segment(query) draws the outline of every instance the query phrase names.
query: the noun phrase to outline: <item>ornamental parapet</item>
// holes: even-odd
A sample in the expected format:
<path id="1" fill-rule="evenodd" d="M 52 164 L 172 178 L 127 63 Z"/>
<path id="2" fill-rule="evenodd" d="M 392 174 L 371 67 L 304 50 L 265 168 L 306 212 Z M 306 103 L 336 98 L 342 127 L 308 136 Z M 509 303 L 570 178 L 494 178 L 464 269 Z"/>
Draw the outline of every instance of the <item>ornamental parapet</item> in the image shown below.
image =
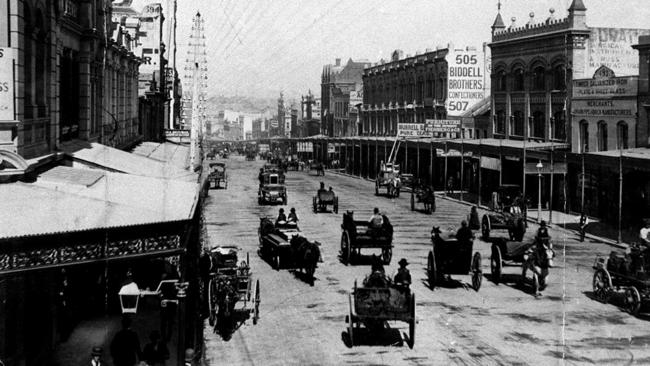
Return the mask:
<path id="1" fill-rule="evenodd" d="M 562 18 L 564 19 L 548 20 L 546 22 L 533 24 L 526 24 L 525 26 L 496 31 L 492 37 L 492 41 L 496 42 L 515 39 L 544 34 L 556 31 L 567 30 L 572 29 L 568 18 Z"/>

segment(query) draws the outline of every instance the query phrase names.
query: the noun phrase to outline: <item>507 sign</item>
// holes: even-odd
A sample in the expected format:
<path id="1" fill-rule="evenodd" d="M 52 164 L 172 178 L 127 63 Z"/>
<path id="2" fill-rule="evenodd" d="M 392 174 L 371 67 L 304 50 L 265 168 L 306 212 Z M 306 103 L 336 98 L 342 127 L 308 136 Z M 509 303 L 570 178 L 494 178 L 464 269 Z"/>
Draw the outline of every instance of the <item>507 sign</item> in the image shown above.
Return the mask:
<path id="1" fill-rule="evenodd" d="M 449 113 L 449 111 L 457 111 L 462 112 L 466 111 L 468 106 L 469 102 L 465 101 L 458 101 L 456 102 L 449 102 L 447 109 Z"/>
<path id="2" fill-rule="evenodd" d="M 470 49 L 464 49 L 462 50 L 454 50 L 447 55 L 448 69 L 447 98 L 445 102 L 448 116 L 461 116 L 479 102 L 485 98 L 485 82 L 484 57 L 482 52 Z"/>

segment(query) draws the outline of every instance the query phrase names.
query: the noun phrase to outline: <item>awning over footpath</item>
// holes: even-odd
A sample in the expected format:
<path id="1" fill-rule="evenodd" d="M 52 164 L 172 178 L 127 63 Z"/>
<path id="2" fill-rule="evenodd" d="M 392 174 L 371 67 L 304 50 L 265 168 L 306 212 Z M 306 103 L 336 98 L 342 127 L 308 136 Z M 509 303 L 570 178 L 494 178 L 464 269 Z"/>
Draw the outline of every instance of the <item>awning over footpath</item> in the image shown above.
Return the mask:
<path id="1" fill-rule="evenodd" d="M 35 183 L 26 183 L 22 182 L 3 184 L 3 210 L 0 210 L 0 239 L 90 230 L 191 220 L 198 200 L 198 183 L 148 177 L 97 170 L 81 169 L 59 166 L 40 175 Z"/>
<path id="2" fill-rule="evenodd" d="M 182 169 L 177 166 L 178 162 L 159 160 L 139 154 L 130 153 L 103 145 L 98 143 L 89 143 L 80 141 L 76 141 L 62 146 L 63 151 L 70 156 L 73 161 L 83 165 L 101 168 L 109 171 L 118 172 L 141 176 L 166 179 L 173 179 L 194 182 L 198 182 L 198 175 L 190 170 Z M 159 152 L 154 155 L 158 157 L 167 157 L 169 151 L 164 148 Z M 152 150 L 152 155 L 156 152 Z"/>
<path id="3" fill-rule="evenodd" d="M 136 146 L 131 153 L 143 156 L 165 163 L 170 163 L 177 168 L 185 170 L 190 170 L 190 150 L 189 146 L 168 142 L 163 143 L 149 142 L 144 142 Z"/>
<path id="4" fill-rule="evenodd" d="M 616 172 L 622 163 L 624 169 L 629 170 L 637 170 L 650 172 L 650 148 L 631 148 L 633 149 L 613 150 L 585 153 L 586 154 L 574 153 L 570 154 L 570 161 L 574 163 L 580 163 L 584 157 L 585 164 L 604 166 L 612 169 Z"/>

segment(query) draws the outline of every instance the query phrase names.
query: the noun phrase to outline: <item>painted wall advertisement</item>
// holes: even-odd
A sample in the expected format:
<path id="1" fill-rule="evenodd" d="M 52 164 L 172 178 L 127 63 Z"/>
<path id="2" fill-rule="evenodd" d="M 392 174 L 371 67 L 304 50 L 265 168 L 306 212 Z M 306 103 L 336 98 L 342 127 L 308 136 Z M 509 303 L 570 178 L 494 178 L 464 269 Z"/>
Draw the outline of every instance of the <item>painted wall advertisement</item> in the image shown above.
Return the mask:
<path id="1" fill-rule="evenodd" d="M 458 50 L 450 51 L 447 56 L 448 66 L 448 95 L 445 104 L 448 116 L 459 116 L 469 110 L 477 103 L 484 99 L 486 95 L 486 84 L 490 84 L 486 77 L 485 60 L 485 56 L 483 52 L 478 50 L 473 50 L 469 48 L 465 50 Z"/>
<path id="2" fill-rule="evenodd" d="M 650 29 L 603 28 L 591 28 L 591 33 L 588 40 L 588 58 L 587 62 L 586 75 L 592 75 L 600 66 L 605 66 L 613 70 L 618 76 L 638 75 L 639 71 L 639 60 L 638 51 L 630 47 L 638 42 L 640 35 L 650 35 Z"/>
<path id="3" fill-rule="evenodd" d="M 628 77 L 619 77 L 599 79 L 581 79 L 573 81 L 573 97 L 578 99 L 583 98 L 606 98 L 627 96 L 636 97 L 638 90 L 638 76 L 630 76 Z"/>
<path id="4" fill-rule="evenodd" d="M 636 100 L 623 100 L 605 99 L 601 100 L 595 99 L 589 100 L 574 100 L 572 103 L 572 114 L 576 116 L 606 118 L 604 117 L 621 118 L 634 118 L 637 111 L 637 104 Z"/>
<path id="5" fill-rule="evenodd" d="M 429 127 L 429 131 L 432 133 L 460 133 L 460 126 L 461 120 L 426 120 L 426 122 Z"/>
<path id="6" fill-rule="evenodd" d="M 398 123 L 398 136 L 403 137 L 430 137 L 431 133 L 426 127 L 426 123 Z"/>
<path id="7" fill-rule="evenodd" d="M 13 49 L 0 47 L 0 120 L 9 121 L 14 119 L 14 87 L 13 66 L 14 54 Z"/>

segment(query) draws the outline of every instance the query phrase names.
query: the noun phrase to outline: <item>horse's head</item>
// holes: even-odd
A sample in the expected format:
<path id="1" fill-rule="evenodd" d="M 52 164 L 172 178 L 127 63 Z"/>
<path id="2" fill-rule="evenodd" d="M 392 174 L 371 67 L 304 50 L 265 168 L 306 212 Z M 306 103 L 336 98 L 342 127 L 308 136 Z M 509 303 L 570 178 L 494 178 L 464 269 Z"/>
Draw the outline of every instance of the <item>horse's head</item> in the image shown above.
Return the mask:
<path id="1" fill-rule="evenodd" d="M 553 267 L 553 258 L 555 257 L 555 253 L 552 247 L 552 244 L 549 238 L 538 242 L 536 250 L 535 249 L 536 255 L 536 259 L 539 264 L 542 268 L 549 268 Z"/>
<path id="2" fill-rule="evenodd" d="M 433 226 L 431 232 L 431 234 L 435 236 L 439 236 L 441 234 L 441 230 L 439 226 Z"/>

